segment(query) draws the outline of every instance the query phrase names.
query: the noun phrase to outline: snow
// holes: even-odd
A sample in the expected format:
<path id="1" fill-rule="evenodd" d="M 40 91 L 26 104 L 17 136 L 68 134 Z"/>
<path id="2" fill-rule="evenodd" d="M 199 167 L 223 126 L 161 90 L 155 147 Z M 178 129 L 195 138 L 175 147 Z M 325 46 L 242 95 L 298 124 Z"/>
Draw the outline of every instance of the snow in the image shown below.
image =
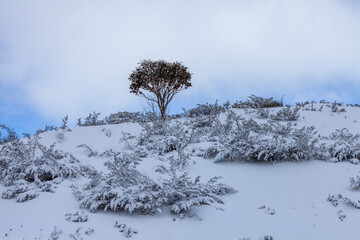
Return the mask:
<path id="1" fill-rule="evenodd" d="M 339 162 L 335 163 L 317 160 L 294 162 L 262 163 L 248 162 L 228 162 L 214 163 L 212 159 L 206 159 L 193 155 L 189 165 L 186 169 L 192 177 L 200 176 L 204 182 L 215 176 L 222 176 L 221 181 L 237 190 L 237 193 L 223 196 L 224 204 L 194 207 L 186 215 L 172 214 L 167 207 L 162 208 L 162 212 L 151 215 L 141 215 L 137 213 L 102 211 L 91 212 L 86 209 L 79 209 L 79 203 L 74 196 L 70 185 L 81 184 L 87 179 L 67 179 L 58 184 L 55 193 L 41 192 L 37 198 L 19 204 L 13 199 L 0 199 L 0 239 L 49 239 L 55 226 L 63 231 L 58 239 L 70 239 L 69 234 L 75 234 L 76 230 L 81 226 L 80 234 L 82 239 L 126 239 L 124 232 L 120 232 L 118 227 L 114 227 L 115 221 L 139 232 L 132 235 L 131 239 L 171 239 L 175 240 L 194 239 L 240 239 L 244 238 L 259 239 L 267 235 L 276 239 L 360 239 L 360 232 L 357 228 L 360 221 L 360 210 L 341 203 L 335 208 L 327 199 L 330 194 L 341 194 L 353 200 L 360 200 L 360 192 L 351 188 L 349 179 L 359 174 L 360 166 L 349 162 Z M 47 146 L 56 141 L 56 148 L 73 154 L 83 163 L 90 164 L 100 171 L 107 172 L 107 168 L 102 164 L 109 159 L 98 156 L 89 157 L 83 148 L 77 148 L 78 145 L 85 144 L 100 153 L 108 149 L 124 151 L 124 143 L 120 141 L 123 131 L 139 137 L 142 127 L 136 123 L 124 123 L 116 125 L 77 127 L 63 133 L 64 139 L 59 139 L 55 131 L 43 133 L 40 141 Z M 333 113 L 330 107 L 324 106 L 321 112 L 300 110 L 300 117 L 296 122 L 298 128 L 305 126 L 314 126 L 320 135 L 327 136 L 337 129 L 347 128 L 353 134 L 360 133 L 360 107 L 345 107 L 346 112 Z M 155 179 L 161 175 L 155 172 L 156 166 L 163 163 L 154 157 L 146 157 L 137 168 L 141 172 Z M 82 211 L 89 219 L 85 222 L 68 222 L 65 215 Z M 268 120 L 259 118 L 256 114 L 245 114 L 243 110 L 235 109 L 236 113 L 263 123 Z M 189 145 L 190 149 L 207 149 L 212 143 L 204 142 Z M 0 193 L 8 188 L 0 184 Z M 316 109 L 320 109 L 321 104 L 313 104 Z M 275 112 L 280 108 L 270 109 Z M 86 232 L 94 228 L 94 232 Z M 341 220 L 342 215 L 347 216 Z M 221 119 L 226 119 L 222 114 Z"/>

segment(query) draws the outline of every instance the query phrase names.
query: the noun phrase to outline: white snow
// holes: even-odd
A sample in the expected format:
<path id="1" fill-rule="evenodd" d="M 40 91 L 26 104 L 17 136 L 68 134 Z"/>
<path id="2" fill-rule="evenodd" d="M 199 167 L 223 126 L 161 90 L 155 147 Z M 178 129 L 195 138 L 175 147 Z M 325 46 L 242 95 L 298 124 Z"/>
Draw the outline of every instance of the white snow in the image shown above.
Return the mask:
<path id="1" fill-rule="evenodd" d="M 55 193 L 41 192 L 37 198 L 19 204 L 13 199 L 0 199 L 0 239 L 10 240 L 33 239 L 49 239 L 54 226 L 63 231 L 58 239 L 70 239 L 69 234 L 74 234 L 79 227 L 82 239 L 126 239 L 125 235 L 114 225 L 116 221 L 138 231 L 131 239 L 172 239 L 176 240 L 195 239 L 232 239 L 236 240 L 244 238 L 258 239 L 268 235 L 276 239 L 360 239 L 360 231 L 357 226 L 360 221 L 360 210 L 341 204 L 335 208 L 327 199 L 329 194 L 341 194 L 354 200 L 360 200 L 360 191 L 351 188 L 349 179 L 359 174 L 360 165 L 344 162 L 333 163 L 317 160 L 294 162 L 262 163 L 236 162 L 214 163 L 212 159 L 192 156 L 190 165 L 186 169 L 192 177 L 200 176 L 203 181 L 215 176 L 222 176 L 221 181 L 236 189 L 238 193 L 223 196 L 225 204 L 195 207 L 184 217 L 170 213 L 166 207 L 162 212 L 151 215 L 130 214 L 125 212 L 98 211 L 94 213 L 84 209 L 79 209 L 79 203 L 73 195 L 70 185 L 86 180 L 65 180 L 59 184 Z M 41 134 L 41 143 L 49 145 L 56 141 L 56 148 L 74 154 L 81 162 L 90 164 L 100 171 L 107 171 L 103 164 L 107 160 L 99 156 L 88 157 L 85 149 L 75 147 L 84 143 L 100 153 L 108 149 L 124 151 L 124 143 L 119 141 L 123 132 L 138 136 L 142 127 L 136 123 L 124 123 L 117 125 L 86 127 L 73 127 L 71 132 L 64 132 L 64 139 L 57 138 L 57 132 L 48 132 Z M 297 122 L 297 127 L 314 126 L 320 135 L 328 136 L 337 129 L 348 128 L 351 133 L 360 133 L 360 107 L 345 107 L 346 112 L 334 113 L 325 105 L 321 111 L 300 111 L 301 116 Z M 159 175 L 155 172 L 156 166 L 162 162 L 153 157 L 144 159 L 138 167 L 139 171 L 155 178 Z M 87 222 L 68 222 L 64 214 L 83 211 L 88 217 Z M 246 114 L 236 108 L 235 112 L 247 118 L 254 117 L 255 121 L 264 122 L 268 120 L 259 118 L 254 114 Z M 189 148 L 200 149 L 203 145 L 208 146 L 209 142 L 193 144 Z M 7 188 L 0 184 L 0 193 Z M 84 233 L 93 228 L 94 232 Z M 338 218 L 347 215 L 342 221 Z M 318 110 L 320 105 L 313 104 Z"/>

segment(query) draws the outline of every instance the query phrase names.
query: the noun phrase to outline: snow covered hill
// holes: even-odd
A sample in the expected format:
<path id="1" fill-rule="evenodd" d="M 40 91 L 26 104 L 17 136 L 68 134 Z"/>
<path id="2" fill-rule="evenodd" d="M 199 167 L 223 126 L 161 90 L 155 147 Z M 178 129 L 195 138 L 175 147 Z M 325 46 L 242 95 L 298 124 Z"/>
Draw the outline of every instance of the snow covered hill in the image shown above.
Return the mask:
<path id="1" fill-rule="evenodd" d="M 252 109 L 232 109 L 219 113 L 174 119 L 163 124 L 156 122 L 143 123 L 129 122 L 118 124 L 81 127 L 45 132 L 33 137 L 13 143 L 1 144 L 0 165 L 2 198 L 0 202 L 0 239 L 127 239 L 204 239 L 360 239 L 360 232 L 357 228 L 360 221 L 360 177 L 358 159 L 360 155 L 360 107 L 335 106 L 324 102 L 288 108 Z"/>

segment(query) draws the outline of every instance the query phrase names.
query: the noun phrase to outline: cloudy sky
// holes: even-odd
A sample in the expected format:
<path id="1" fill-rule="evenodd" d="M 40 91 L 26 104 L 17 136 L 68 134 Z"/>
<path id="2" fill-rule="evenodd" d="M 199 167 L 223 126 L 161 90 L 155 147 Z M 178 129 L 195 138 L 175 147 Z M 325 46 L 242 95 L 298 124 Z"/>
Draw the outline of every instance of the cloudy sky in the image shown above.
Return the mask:
<path id="1" fill-rule="evenodd" d="M 281 98 L 284 94 L 286 103 L 309 100 L 335 100 L 348 103 L 360 103 L 360 4 L 355 0 L 274 0 L 270 1 L 238 0 L 192 0 L 170 1 L 72 0 L 0 0 L 0 121 L 21 132 L 31 132 L 47 124 L 58 124 L 61 118 L 68 113 L 71 121 L 95 110 L 103 115 L 119 111 L 141 111 L 146 105 L 144 99 L 130 94 L 128 76 L 141 59 L 182 61 L 193 74 L 192 81 L 193 87 L 177 95 L 170 107 L 171 112 L 178 112 L 183 107 L 193 107 L 198 103 L 243 100 L 252 93 L 263 96 Z"/>

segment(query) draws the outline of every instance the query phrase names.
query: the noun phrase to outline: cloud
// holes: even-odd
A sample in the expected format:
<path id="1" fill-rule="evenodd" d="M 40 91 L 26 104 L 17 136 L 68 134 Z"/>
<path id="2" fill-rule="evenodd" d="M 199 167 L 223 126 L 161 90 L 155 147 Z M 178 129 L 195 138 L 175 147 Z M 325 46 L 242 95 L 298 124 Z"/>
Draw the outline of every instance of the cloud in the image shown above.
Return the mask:
<path id="1" fill-rule="evenodd" d="M 78 117 L 95 110 L 105 113 L 121 110 L 142 110 L 143 101 L 129 93 L 128 76 L 140 60 L 149 58 L 184 62 L 193 74 L 193 88 L 183 93 L 177 98 L 175 104 L 186 105 L 204 100 L 227 99 L 241 99 L 252 93 L 281 97 L 284 93 L 290 102 L 304 95 L 316 99 L 326 95 L 335 98 L 346 96 L 351 101 L 358 99 L 353 89 L 360 90 L 359 80 L 360 74 L 360 9 L 356 1 L 317 0 L 313 1 L 229 1 L 84 1 L 47 1 L 43 0 L 27 1 L 0 1 L 0 84 L 7 87 L 2 89 L 1 96 L 16 94 L 17 101 L 33 107 L 44 116 L 58 118 L 67 114 Z M 352 87 L 351 91 L 343 87 L 341 94 L 336 91 L 339 81 L 345 81 Z M 16 90 L 6 93 L 8 87 Z"/>

